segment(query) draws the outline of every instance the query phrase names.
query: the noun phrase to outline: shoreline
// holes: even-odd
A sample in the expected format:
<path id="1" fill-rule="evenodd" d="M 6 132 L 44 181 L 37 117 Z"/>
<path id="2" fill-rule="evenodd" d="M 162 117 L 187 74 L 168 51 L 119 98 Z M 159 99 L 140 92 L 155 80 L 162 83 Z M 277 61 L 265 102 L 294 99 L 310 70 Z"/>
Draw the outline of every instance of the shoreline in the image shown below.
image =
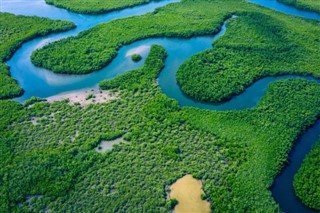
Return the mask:
<path id="1" fill-rule="evenodd" d="M 49 103 L 50 103 L 67 99 L 69 100 L 69 104 L 73 105 L 77 103 L 79 103 L 82 107 L 86 106 L 90 104 L 95 104 L 108 102 L 109 100 L 113 100 L 118 98 L 119 97 L 115 94 L 111 94 L 111 92 L 107 90 L 101 90 L 97 88 L 88 88 L 88 89 L 72 91 L 65 93 L 63 93 L 45 98 Z"/>

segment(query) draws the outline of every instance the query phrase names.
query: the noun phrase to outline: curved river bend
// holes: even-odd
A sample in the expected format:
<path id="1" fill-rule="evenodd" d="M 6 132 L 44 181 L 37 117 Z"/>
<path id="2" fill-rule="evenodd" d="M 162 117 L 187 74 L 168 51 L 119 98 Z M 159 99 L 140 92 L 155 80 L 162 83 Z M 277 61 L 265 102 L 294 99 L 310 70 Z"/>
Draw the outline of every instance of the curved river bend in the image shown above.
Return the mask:
<path id="1" fill-rule="evenodd" d="M 77 25 L 76 29 L 66 32 L 54 34 L 32 40 L 23 44 L 21 48 L 17 50 L 11 59 L 7 63 L 11 68 L 11 74 L 25 90 L 24 95 L 15 100 L 22 102 L 28 99 L 32 96 L 47 97 L 65 92 L 87 88 L 97 87 L 98 82 L 105 79 L 111 79 L 129 70 L 135 69 L 142 66 L 144 59 L 138 63 L 133 63 L 130 56 L 134 53 L 140 53 L 145 60 L 152 44 L 158 44 L 164 47 L 168 53 L 165 67 L 162 71 L 158 79 L 160 87 L 166 95 L 177 100 L 181 106 L 191 106 L 199 108 L 214 110 L 238 110 L 250 108 L 256 106 L 260 99 L 265 94 L 268 84 L 280 79 L 297 78 L 303 78 L 309 80 L 314 80 L 320 83 L 320 81 L 311 77 L 301 77 L 290 75 L 275 77 L 266 77 L 254 83 L 241 94 L 232 98 L 230 101 L 220 104 L 215 104 L 205 103 L 194 100 L 183 94 L 176 81 L 176 73 L 180 65 L 194 54 L 201 52 L 212 47 L 212 42 L 224 34 L 226 30 L 225 22 L 221 30 L 216 36 L 206 36 L 187 39 L 167 38 L 155 38 L 142 40 L 123 47 L 119 50 L 116 58 L 106 67 L 100 71 L 81 76 L 56 74 L 47 70 L 36 67 L 30 62 L 30 55 L 34 50 L 43 46 L 50 42 L 56 41 L 67 37 L 76 35 L 80 32 L 90 28 L 102 22 L 107 22 L 114 19 L 143 14 L 152 11 L 156 8 L 180 0 L 165 0 L 101 15 L 82 15 L 71 12 L 45 4 L 44 0 L 22 0 L 18 2 L 9 0 L 1 0 L 1 11 L 24 15 L 34 15 L 56 19 L 60 19 L 73 21 Z M 301 213 L 314 211 L 304 206 L 295 195 L 292 184 L 293 177 L 299 169 L 304 158 L 311 148 L 314 143 L 318 140 L 320 131 L 320 120 L 316 124 L 307 131 L 300 138 L 288 157 L 290 162 L 278 176 L 271 188 L 272 193 L 275 199 L 279 204 L 281 209 L 286 212 L 297 212 Z M 320 20 L 320 14 L 303 11 L 279 3 L 275 0 L 248 0 L 250 2 L 274 9 L 287 14 Z"/>

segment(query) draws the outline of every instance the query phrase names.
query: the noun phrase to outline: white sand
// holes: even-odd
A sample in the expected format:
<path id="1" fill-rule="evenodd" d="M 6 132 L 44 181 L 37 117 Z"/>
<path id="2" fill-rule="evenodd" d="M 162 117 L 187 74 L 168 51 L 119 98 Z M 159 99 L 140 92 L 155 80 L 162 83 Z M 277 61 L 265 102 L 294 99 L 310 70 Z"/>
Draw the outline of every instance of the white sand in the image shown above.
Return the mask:
<path id="1" fill-rule="evenodd" d="M 33 117 L 32 116 L 31 121 L 33 125 L 37 125 L 40 123 L 38 122 L 39 118 L 37 117 Z"/>
<path id="2" fill-rule="evenodd" d="M 130 57 L 134 54 L 138 54 L 142 55 L 143 54 L 150 50 L 151 46 L 147 45 L 142 45 L 136 48 L 134 48 L 126 52 L 126 57 Z"/>
<path id="3" fill-rule="evenodd" d="M 119 98 L 115 95 L 111 95 L 109 91 L 105 90 L 93 89 L 87 89 L 89 90 L 84 90 L 71 92 L 53 96 L 46 98 L 47 101 L 51 103 L 56 101 L 60 101 L 65 99 L 69 99 L 70 103 L 70 104 L 79 103 L 80 103 L 81 106 L 85 106 L 89 104 L 103 103 L 113 99 Z M 90 99 L 86 100 L 87 96 L 91 94 L 95 96 L 91 98 Z"/>

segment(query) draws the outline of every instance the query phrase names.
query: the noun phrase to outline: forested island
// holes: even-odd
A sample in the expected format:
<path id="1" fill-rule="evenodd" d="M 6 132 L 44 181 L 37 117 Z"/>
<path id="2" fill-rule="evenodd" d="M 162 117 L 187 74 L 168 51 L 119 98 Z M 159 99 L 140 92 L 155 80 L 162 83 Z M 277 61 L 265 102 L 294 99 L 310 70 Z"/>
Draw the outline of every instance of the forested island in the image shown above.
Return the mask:
<path id="1" fill-rule="evenodd" d="M 106 0 L 102 1 L 96 0 L 82 0 L 78 1 L 60 0 L 45 0 L 48 4 L 52 4 L 52 5 L 70 10 L 78 13 L 93 14 L 99 14 L 109 12 L 139 5 L 148 3 L 152 0 L 120 0 L 110 0 L 106 1 Z"/>
<path id="2" fill-rule="evenodd" d="M 194 107 L 181 107 L 179 101 L 168 97 L 163 91 L 158 80 L 170 53 L 162 45 L 152 44 L 145 57 L 138 52 L 126 56 L 133 65 L 142 64 L 138 68 L 107 79 L 102 79 L 97 87 L 58 94 L 54 97 L 36 97 L 20 102 L 11 98 L 23 95 L 23 88 L 10 75 L 9 67 L 5 64 L 24 43 L 37 37 L 74 29 L 76 25 L 71 21 L 16 15 L 0 11 L 0 74 L 1 78 L 0 93 L 0 212 L 164 212 L 181 211 L 184 200 L 172 192 L 176 183 L 186 177 L 200 188 L 196 194 L 198 204 L 203 206 L 199 212 L 282 212 L 281 207 L 270 191 L 275 179 L 288 162 L 288 156 L 298 138 L 320 118 L 320 86 L 318 81 L 299 78 L 273 81 L 256 106 L 242 110 L 211 110 Z M 90 76 L 110 64 L 116 57 L 121 47 L 148 38 L 166 37 L 184 39 L 200 36 L 212 36 L 220 32 L 225 21 L 227 31 L 212 44 L 212 48 L 196 54 L 183 63 L 177 71 L 177 83 L 184 94 L 193 100 L 220 103 L 245 92 L 248 87 L 258 80 L 268 76 L 294 75 L 319 77 L 320 21 L 291 16 L 242 0 L 183 0 L 157 9 L 151 13 L 103 22 L 76 35 L 43 45 L 33 51 L 30 60 L 38 67 L 47 69 L 38 72 L 50 72 L 54 75 L 73 75 Z M 318 141 L 307 156 L 292 182 L 296 194 L 309 211 L 319 211 L 319 149 Z M 50 4 L 78 13 L 91 14 L 103 13 L 139 5 L 146 5 L 151 1 L 107 1 L 83 0 L 79 1 L 45 0 Z"/>

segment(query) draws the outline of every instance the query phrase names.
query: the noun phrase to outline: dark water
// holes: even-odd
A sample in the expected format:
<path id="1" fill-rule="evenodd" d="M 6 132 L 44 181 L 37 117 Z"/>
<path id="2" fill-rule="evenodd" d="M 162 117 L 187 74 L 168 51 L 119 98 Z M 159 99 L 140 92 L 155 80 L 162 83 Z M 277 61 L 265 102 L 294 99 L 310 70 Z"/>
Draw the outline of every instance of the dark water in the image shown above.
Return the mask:
<path id="1" fill-rule="evenodd" d="M 102 15 L 82 15 L 74 13 L 45 4 L 43 0 L 1 0 L 1 11 L 25 15 L 34 15 L 56 19 L 70 20 L 77 24 L 77 28 L 67 32 L 54 34 L 44 37 L 38 38 L 26 43 L 17 51 L 8 63 L 11 67 L 11 72 L 13 76 L 25 90 L 25 94 L 15 100 L 22 102 L 28 99 L 32 96 L 47 97 L 61 93 L 79 89 L 97 87 L 97 83 L 105 79 L 110 79 L 127 71 L 140 67 L 144 63 L 144 59 L 138 63 L 132 63 L 130 56 L 134 53 L 140 53 L 145 60 L 152 44 L 160 44 L 167 50 L 168 56 L 164 70 L 160 74 L 158 81 L 161 88 L 166 95 L 177 100 L 181 106 L 191 106 L 199 108 L 215 110 L 240 110 L 254 107 L 265 93 L 269 84 L 277 80 L 292 78 L 302 78 L 319 82 L 319 80 L 309 77 L 301 77 L 290 75 L 275 77 L 266 77 L 256 82 L 248 88 L 241 94 L 232 98 L 230 101 L 217 105 L 208 103 L 198 102 L 183 94 L 176 81 L 176 72 L 179 66 L 187 59 L 196 54 L 212 47 L 213 41 L 217 39 L 225 33 L 226 29 L 224 24 L 220 33 L 214 36 L 207 36 L 188 39 L 157 38 L 147 39 L 125 46 L 119 50 L 118 55 L 109 65 L 100 71 L 85 75 L 80 76 L 55 74 L 47 70 L 35 67 L 30 60 L 30 55 L 36 48 L 40 48 L 46 44 L 66 37 L 75 35 L 82 31 L 90 28 L 101 22 L 107 22 L 114 19 L 143 14 L 152 11 L 156 8 L 174 2 L 178 2 L 178 0 L 166 0 L 159 2 L 153 2 L 149 4 Z M 293 176 L 301 166 L 301 162 L 319 137 L 320 129 L 320 121 L 308 130 L 298 141 L 295 147 L 290 154 L 290 163 L 275 180 L 274 184 L 271 188 L 273 196 L 284 212 L 314 212 L 302 204 L 295 196 L 292 185 Z M 303 11 L 279 3 L 275 0 L 249 0 L 250 2 L 259 4 L 266 7 L 274 9 L 287 14 L 320 20 L 320 15 L 315 13 Z"/>
<path id="2" fill-rule="evenodd" d="M 271 188 L 272 193 L 275 199 L 280 205 L 281 209 L 285 212 L 294 212 L 298 213 L 313 212 L 317 212 L 310 209 L 303 205 L 299 199 L 295 196 L 294 189 L 292 184 L 294 176 L 299 169 L 303 161 L 306 156 L 310 151 L 312 147 L 319 138 L 320 134 L 320 119 L 314 125 L 314 126 L 310 128 L 299 138 L 294 147 L 291 151 L 289 157 L 289 163 L 281 173 L 277 177 L 274 182 L 273 186 Z"/>
<path id="3" fill-rule="evenodd" d="M 282 211 L 289 213 L 305 213 L 318 212 L 307 207 L 296 197 L 293 186 L 293 180 L 294 176 L 298 171 L 301 166 L 304 159 L 310 151 L 315 143 L 319 140 L 320 136 L 320 119 L 315 124 L 304 133 L 297 141 L 294 147 L 289 154 L 289 163 L 285 166 L 280 174 L 276 177 L 274 182 L 271 188 L 272 194 L 274 198 L 279 205 Z M 320 14 L 312 12 L 304 11 L 280 3 L 275 0 L 247 0 L 250 2 L 258 4 L 290 15 L 298 16 L 311 19 L 320 20 Z M 319 80 L 316 81 L 319 83 Z"/>

